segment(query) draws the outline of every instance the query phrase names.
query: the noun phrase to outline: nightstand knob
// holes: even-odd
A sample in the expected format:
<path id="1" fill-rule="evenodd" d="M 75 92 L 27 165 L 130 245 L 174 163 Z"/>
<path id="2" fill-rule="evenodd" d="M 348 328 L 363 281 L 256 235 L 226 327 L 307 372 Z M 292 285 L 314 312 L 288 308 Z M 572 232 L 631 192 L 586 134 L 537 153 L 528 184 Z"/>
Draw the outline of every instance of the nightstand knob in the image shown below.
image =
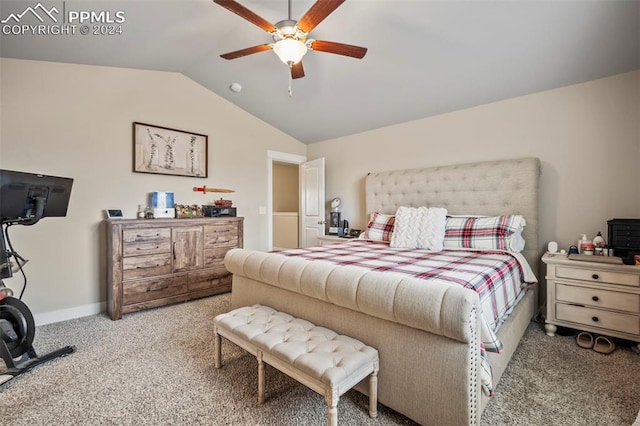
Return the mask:
<path id="1" fill-rule="evenodd" d="M 595 316 L 593 318 L 592 316 L 592 320 L 595 322 L 598 322 L 599 320 L 599 318 Z"/>
<path id="2" fill-rule="evenodd" d="M 592 277 L 595 281 L 596 280 L 599 278 L 599 275 L 597 274 L 593 274 Z"/>
<path id="3" fill-rule="evenodd" d="M 599 302 L 599 298 L 598 296 L 594 296 L 593 295 L 592 300 L 597 302 L 598 300 Z"/>

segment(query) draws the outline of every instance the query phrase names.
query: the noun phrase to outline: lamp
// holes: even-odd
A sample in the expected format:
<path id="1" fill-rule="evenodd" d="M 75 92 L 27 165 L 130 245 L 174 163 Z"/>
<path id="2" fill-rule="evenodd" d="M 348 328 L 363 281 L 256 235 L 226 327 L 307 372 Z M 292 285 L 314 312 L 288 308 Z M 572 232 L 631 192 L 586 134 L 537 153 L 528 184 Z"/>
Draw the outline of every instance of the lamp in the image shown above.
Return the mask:
<path id="1" fill-rule="evenodd" d="M 308 49 L 306 44 L 296 39 L 287 37 L 276 42 L 273 49 L 282 62 L 290 66 L 299 62 L 307 52 Z"/>

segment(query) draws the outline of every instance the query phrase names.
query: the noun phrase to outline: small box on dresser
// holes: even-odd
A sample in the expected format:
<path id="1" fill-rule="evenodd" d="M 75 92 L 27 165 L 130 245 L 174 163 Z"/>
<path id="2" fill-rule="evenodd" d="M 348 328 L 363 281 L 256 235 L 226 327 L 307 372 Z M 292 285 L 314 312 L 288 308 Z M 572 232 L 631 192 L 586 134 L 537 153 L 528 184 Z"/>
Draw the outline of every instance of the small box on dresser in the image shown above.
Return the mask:
<path id="1" fill-rule="evenodd" d="M 613 250 L 615 256 L 622 257 L 625 264 L 635 264 L 635 256 L 640 255 L 640 219 L 613 219 L 608 221 L 608 229 L 609 245 Z"/>
<path id="2" fill-rule="evenodd" d="M 546 331 L 549 336 L 554 336 L 558 326 L 563 326 L 584 331 L 640 342 L 640 267 L 636 266 L 571 260 L 565 254 L 545 254 L 541 260 L 547 265 L 546 279 L 547 283 Z"/>
<path id="3" fill-rule="evenodd" d="M 231 287 L 231 275 L 223 265 L 224 256 L 229 249 L 243 247 L 243 218 L 235 217 L 219 218 L 160 219 L 146 220 L 107 220 L 108 294 L 108 311 L 111 319 L 118 320 L 124 314 L 230 291 Z"/>

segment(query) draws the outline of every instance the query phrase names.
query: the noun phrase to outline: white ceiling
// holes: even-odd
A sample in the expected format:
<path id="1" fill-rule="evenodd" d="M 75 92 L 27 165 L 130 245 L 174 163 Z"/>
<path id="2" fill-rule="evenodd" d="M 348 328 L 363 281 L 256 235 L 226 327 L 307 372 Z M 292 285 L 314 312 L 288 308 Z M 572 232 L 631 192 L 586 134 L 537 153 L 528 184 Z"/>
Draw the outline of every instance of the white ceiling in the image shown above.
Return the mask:
<path id="1" fill-rule="evenodd" d="M 220 54 L 273 41 L 263 30 L 209 0 L 39 1 L 46 8 L 56 7 L 67 20 L 69 11 L 109 11 L 113 18 L 118 10 L 125 12 L 121 35 L 82 35 L 78 33 L 71 35 L 1 35 L 0 52 L 1 57 L 180 72 L 246 111 L 306 144 L 312 143 L 509 98 L 640 69 L 640 1 L 606 0 L 490 0 L 348 0 L 314 29 L 310 37 L 367 47 L 369 52 L 362 60 L 311 50 L 303 59 L 306 77 L 293 81 L 293 98 L 287 94 L 289 70 L 270 50 L 230 61 L 219 58 Z M 273 23 L 287 18 L 287 0 L 268 1 L 238 0 L 241 4 Z M 0 0 L 1 20 L 38 4 L 38 0 Z M 314 2 L 310 0 L 293 0 L 292 19 L 299 19 Z M 236 94 L 228 89 L 232 82 L 241 83 L 243 90 Z M 20 23 L 40 24 L 33 16 L 23 15 Z"/>

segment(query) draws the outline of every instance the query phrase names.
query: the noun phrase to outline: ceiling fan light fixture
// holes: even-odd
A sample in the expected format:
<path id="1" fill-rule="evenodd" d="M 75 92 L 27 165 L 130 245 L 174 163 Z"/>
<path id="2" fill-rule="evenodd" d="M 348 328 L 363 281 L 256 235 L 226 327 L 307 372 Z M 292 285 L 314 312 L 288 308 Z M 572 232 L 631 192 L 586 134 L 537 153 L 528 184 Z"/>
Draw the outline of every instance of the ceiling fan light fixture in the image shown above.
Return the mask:
<path id="1" fill-rule="evenodd" d="M 276 42 L 273 47 L 273 49 L 282 62 L 288 65 L 292 65 L 298 63 L 308 51 L 306 44 L 294 38 L 286 38 Z"/>

